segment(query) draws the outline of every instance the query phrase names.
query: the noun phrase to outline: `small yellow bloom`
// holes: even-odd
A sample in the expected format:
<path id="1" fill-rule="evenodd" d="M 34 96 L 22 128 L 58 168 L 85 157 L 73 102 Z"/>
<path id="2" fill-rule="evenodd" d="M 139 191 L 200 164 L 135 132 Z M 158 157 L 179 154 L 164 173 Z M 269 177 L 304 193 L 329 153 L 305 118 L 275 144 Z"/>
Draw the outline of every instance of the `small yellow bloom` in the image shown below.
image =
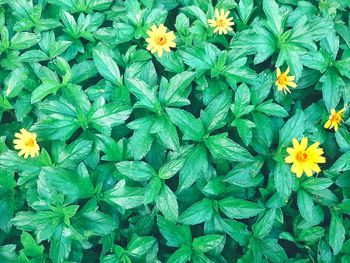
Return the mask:
<path id="1" fill-rule="evenodd" d="M 345 110 L 345 108 L 344 108 L 339 111 L 337 113 L 335 109 L 332 109 L 331 111 L 331 115 L 330 115 L 328 120 L 327 121 L 324 125 L 324 128 L 328 129 L 332 129 L 334 126 L 334 130 L 337 131 L 338 131 L 338 127 L 340 123 L 342 120 L 342 115 L 344 114 Z"/>
<path id="2" fill-rule="evenodd" d="M 325 163 L 326 159 L 322 155 L 324 152 L 322 148 L 317 148 L 320 144 L 319 142 L 315 142 L 315 143 L 308 147 L 307 148 L 308 142 L 308 138 L 303 137 L 300 144 L 296 138 L 292 138 L 293 148 L 289 147 L 287 149 L 289 156 L 286 157 L 285 160 L 286 163 L 293 163 L 292 168 L 291 166 L 291 171 L 296 174 L 299 179 L 302 175 L 304 171 L 307 176 L 312 176 L 312 171 L 319 173 L 321 170 L 318 163 Z"/>
<path id="3" fill-rule="evenodd" d="M 147 50 L 150 50 L 152 54 L 156 53 L 157 52 L 159 57 L 161 57 L 163 53 L 163 49 L 168 52 L 170 52 L 170 48 L 172 48 L 176 47 L 176 43 L 174 41 L 176 37 L 173 31 L 167 32 L 166 33 L 167 28 L 162 24 L 161 23 L 157 29 L 157 25 L 153 25 L 150 30 L 147 31 L 149 38 L 146 39 L 147 44 Z"/>
<path id="4" fill-rule="evenodd" d="M 35 133 L 31 133 L 26 130 L 26 129 L 23 128 L 19 131 L 22 133 L 15 133 L 15 137 L 18 138 L 13 141 L 15 150 L 20 150 L 18 154 L 20 156 L 24 155 L 24 158 L 28 158 L 28 156 L 34 157 L 39 155 L 39 145 L 38 145 L 36 140 L 37 136 Z"/>
<path id="5" fill-rule="evenodd" d="M 284 73 L 281 73 L 280 67 L 279 69 L 278 67 L 276 71 L 277 79 L 275 83 L 279 91 L 283 91 L 286 95 L 287 94 L 287 92 L 291 93 L 290 89 L 287 87 L 289 86 L 293 88 L 294 88 L 297 86 L 295 82 L 292 82 L 295 80 L 295 76 L 288 76 L 289 72 L 290 72 L 290 68 L 288 67 Z"/>
<path id="6" fill-rule="evenodd" d="M 221 9 L 220 14 L 218 9 L 215 9 L 215 19 L 208 19 L 208 22 L 211 27 L 215 27 L 214 32 L 214 33 L 219 32 L 220 36 L 222 33 L 227 34 L 229 30 L 230 31 L 232 30 L 232 26 L 236 23 L 232 22 L 233 18 L 228 18 L 228 17 L 230 13 L 231 12 L 227 11 L 225 13 L 224 9 Z"/>

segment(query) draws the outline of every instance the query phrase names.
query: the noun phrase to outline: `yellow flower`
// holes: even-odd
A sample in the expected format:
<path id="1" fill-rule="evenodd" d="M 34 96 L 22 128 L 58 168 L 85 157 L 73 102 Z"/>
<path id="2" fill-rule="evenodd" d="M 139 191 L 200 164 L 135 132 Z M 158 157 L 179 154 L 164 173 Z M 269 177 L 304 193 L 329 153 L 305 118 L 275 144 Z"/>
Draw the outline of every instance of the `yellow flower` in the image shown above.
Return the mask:
<path id="1" fill-rule="evenodd" d="M 214 32 L 214 33 L 219 32 L 220 36 L 222 33 L 227 34 L 229 30 L 230 31 L 232 30 L 231 25 L 232 27 L 235 23 L 230 21 L 234 18 L 228 18 L 230 12 L 228 11 L 225 13 L 224 9 L 221 9 L 220 14 L 218 9 L 215 9 L 215 19 L 208 19 L 208 22 L 211 27 L 215 27 Z"/>
<path id="2" fill-rule="evenodd" d="M 299 145 L 297 138 L 293 138 L 292 142 L 293 144 L 293 148 L 287 147 L 287 151 L 289 155 L 285 159 L 285 163 L 293 163 L 292 168 L 291 166 L 291 171 L 296 174 L 299 179 L 302 175 L 304 171 L 307 176 L 312 176 L 312 171 L 319 173 L 321 170 L 318 163 L 325 163 L 326 159 L 321 155 L 324 153 L 323 149 L 318 147 L 320 143 L 316 142 L 307 148 L 308 142 L 308 138 L 303 137 Z"/>
<path id="3" fill-rule="evenodd" d="M 153 25 L 150 30 L 147 31 L 149 38 L 146 39 L 147 44 L 147 50 L 150 50 L 152 54 L 156 53 L 157 52 L 159 57 L 161 57 L 163 53 L 163 49 L 168 52 L 170 52 L 170 48 L 172 48 L 176 47 L 176 43 L 174 41 L 176 37 L 173 31 L 167 32 L 166 33 L 167 28 L 162 24 L 161 23 L 157 29 L 157 25 Z"/>
<path id="4" fill-rule="evenodd" d="M 338 131 L 338 127 L 340 123 L 342 120 L 342 115 L 344 114 L 345 110 L 345 108 L 344 108 L 339 111 L 337 113 L 335 109 L 332 109 L 331 111 L 331 115 L 330 115 L 328 120 L 327 121 L 324 125 L 324 128 L 328 129 L 332 129 L 334 126 L 334 130 L 337 131 Z"/>
<path id="5" fill-rule="evenodd" d="M 278 67 L 276 71 L 277 77 L 277 79 L 275 83 L 279 91 L 283 91 L 286 95 L 288 91 L 290 93 L 291 93 L 290 89 L 287 87 L 289 86 L 293 88 L 297 87 L 296 83 L 292 82 L 295 80 L 295 76 L 288 76 L 289 72 L 290 72 L 290 68 L 288 67 L 284 73 L 281 73 L 280 67 L 279 69 Z"/>
<path id="6" fill-rule="evenodd" d="M 34 157 L 39 155 L 39 145 L 38 145 L 36 140 L 37 136 L 35 133 L 31 133 L 26 130 L 26 129 L 23 128 L 19 131 L 22 133 L 15 133 L 15 137 L 18 138 L 13 141 L 15 150 L 20 150 L 18 154 L 20 156 L 24 155 L 24 158 L 28 158 L 28 156 Z"/>

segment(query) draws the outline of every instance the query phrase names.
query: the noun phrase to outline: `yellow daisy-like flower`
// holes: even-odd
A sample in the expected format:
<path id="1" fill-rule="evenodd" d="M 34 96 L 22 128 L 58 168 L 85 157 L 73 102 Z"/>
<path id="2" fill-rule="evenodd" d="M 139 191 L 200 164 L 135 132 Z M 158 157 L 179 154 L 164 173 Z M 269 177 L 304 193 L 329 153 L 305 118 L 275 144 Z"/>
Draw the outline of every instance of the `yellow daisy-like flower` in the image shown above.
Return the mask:
<path id="1" fill-rule="evenodd" d="M 279 69 L 278 67 L 276 71 L 277 79 L 275 83 L 279 91 L 283 91 L 286 95 L 288 91 L 290 93 L 291 93 L 290 89 L 288 87 L 294 88 L 297 87 L 296 83 L 292 81 L 296 80 L 295 79 L 295 76 L 288 76 L 290 69 L 288 66 L 286 70 L 284 73 L 281 73 L 280 67 Z"/>
<path id="2" fill-rule="evenodd" d="M 208 22 L 211 27 L 215 27 L 214 32 L 214 33 L 219 32 L 220 36 L 222 33 L 227 34 L 229 30 L 230 31 L 232 30 L 232 26 L 236 23 L 232 22 L 233 18 L 232 17 L 228 18 L 228 17 L 230 13 L 229 11 L 224 12 L 226 11 L 223 9 L 221 9 L 220 13 L 218 9 L 215 9 L 215 19 L 208 19 Z"/>
<path id="3" fill-rule="evenodd" d="M 37 136 L 35 133 L 31 133 L 26 130 L 26 129 L 23 128 L 19 131 L 22 133 L 15 133 L 15 137 L 18 139 L 14 139 L 13 144 L 14 142 L 14 147 L 16 150 L 20 150 L 18 154 L 20 156 L 24 155 L 24 158 L 28 158 L 28 156 L 34 157 L 39 155 L 39 145 L 38 145 L 36 140 Z"/>
<path id="4" fill-rule="evenodd" d="M 302 175 L 304 171 L 307 176 L 312 176 L 313 171 L 319 173 L 321 170 L 318 163 L 325 163 L 326 159 L 322 155 L 324 152 L 322 148 L 317 148 L 320 144 L 319 142 L 315 142 L 315 143 L 308 147 L 308 138 L 303 137 L 300 144 L 296 138 L 292 138 L 293 148 L 289 147 L 287 149 L 289 156 L 286 157 L 285 160 L 286 163 L 293 163 L 291 170 L 299 179 Z"/>
<path id="5" fill-rule="evenodd" d="M 324 125 L 324 128 L 328 129 L 332 129 L 334 126 L 334 130 L 337 131 L 338 131 L 338 127 L 340 123 L 342 120 L 342 115 L 344 114 L 345 110 L 345 108 L 344 108 L 339 111 L 337 113 L 335 109 L 333 109 L 332 108 L 331 113 L 328 120 L 327 121 Z"/>
<path id="6" fill-rule="evenodd" d="M 176 37 L 173 31 L 166 32 L 167 28 L 162 24 L 161 23 L 157 29 L 157 25 L 153 25 L 150 30 L 147 31 L 149 38 L 146 39 L 147 44 L 147 50 L 150 50 L 152 54 L 156 53 L 157 52 L 160 58 L 163 54 L 163 50 L 170 52 L 170 48 L 172 48 L 176 47 L 176 43 L 174 41 Z"/>

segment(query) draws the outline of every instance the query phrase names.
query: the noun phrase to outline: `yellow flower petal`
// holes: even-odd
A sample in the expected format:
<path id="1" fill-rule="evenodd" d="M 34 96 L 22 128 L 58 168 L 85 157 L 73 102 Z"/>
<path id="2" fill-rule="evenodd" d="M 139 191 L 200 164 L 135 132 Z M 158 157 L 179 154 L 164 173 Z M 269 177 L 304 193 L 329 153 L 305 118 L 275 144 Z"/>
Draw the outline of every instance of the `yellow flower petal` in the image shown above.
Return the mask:
<path id="1" fill-rule="evenodd" d="M 331 123 L 331 121 L 329 120 L 324 124 L 324 128 L 328 129 L 330 127 Z"/>
<path id="2" fill-rule="evenodd" d="M 228 32 L 229 31 L 234 30 L 229 26 L 234 25 L 234 24 L 235 23 L 230 21 L 234 18 L 228 18 L 230 12 L 228 11 L 225 12 L 224 8 L 219 11 L 218 9 L 215 9 L 214 15 L 215 13 L 215 19 L 208 19 L 208 22 L 211 27 L 215 27 L 213 33 L 214 31 L 214 34 L 218 32 L 220 35 L 223 34 L 227 34 Z"/>
<path id="3" fill-rule="evenodd" d="M 293 88 L 297 87 L 297 84 L 293 82 L 287 82 L 286 84 L 291 87 Z"/>
<path id="4" fill-rule="evenodd" d="M 176 37 L 173 31 L 166 32 L 167 28 L 162 24 L 160 24 L 158 28 L 155 24 L 151 26 L 150 30 L 147 31 L 149 38 L 146 38 L 146 41 L 148 44 L 146 48 L 148 50 L 153 54 L 157 53 L 160 58 L 163 54 L 163 51 L 170 52 L 170 48 L 176 47 L 176 43 L 173 41 L 177 38 Z"/>
<path id="5" fill-rule="evenodd" d="M 289 155 L 284 158 L 285 163 L 289 164 L 290 163 L 292 164 L 291 168 L 291 172 L 295 174 L 299 179 L 304 172 L 308 176 L 312 176 L 313 172 L 320 173 L 321 169 L 318 164 L 321 163 L 325 163 L 326 161 L 325 157 L 322 156 L 323 152 L 323 148 L 319 148 L 319 142 L 314 143 L 308 147 L 308 137 L 303 137 L 300 142 L 295 138 L 292 139 L 293 148 L 288 146 L 287 151 Z"/>
<path id="6" fill-rule="evenodd" d="M 276 72 L 277 78 L 281 75 L 281 71 L 279 67 L 276 69 Z"/>
<path id="7" fill-rule="evenodd" d="M 307 137 L 303 137 L 300 144 L 300 149 L 304 151 L 305 151 L 307 147 L 308 141 Z"/>
<path id="8" fill-rule="evenodd" d="M 294 139 L 293 137 L 292 142 L 294 148 L 299 148 L 299 143 L 297 139 L 295 137 Z"/>
<path id="9" fill-rule="evenodd" d="M 288 75 L 290 71 L 290 67 L 288 66 L 285 72 L 284 73 L 284 74 Z"/>
<path id="10" fill-rule="evenodd" d="M 18 156 L 19 155 L 20 156 L 24 155 L 24 158 L 28 158 L 29 154 L 32 157 L 39 155 L 39 150 L 40 148 L 36 140 L 37 136 L 35 133 L 31 133 L 27 131 L 28 130 L 22 128 L 20 131 L 22 133 L 15 133 L 15 138 L 18 138 L 13 140 L 15 150 L 19 150 Z"/>

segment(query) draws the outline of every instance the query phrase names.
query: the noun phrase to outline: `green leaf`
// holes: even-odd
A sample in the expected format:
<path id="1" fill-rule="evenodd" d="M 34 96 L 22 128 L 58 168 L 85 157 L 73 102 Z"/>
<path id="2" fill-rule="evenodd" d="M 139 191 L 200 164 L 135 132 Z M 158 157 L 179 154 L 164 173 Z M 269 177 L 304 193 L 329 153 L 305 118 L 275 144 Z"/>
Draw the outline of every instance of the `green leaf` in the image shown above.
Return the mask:
<path id="1" fill-rule="evenodd" d="M 18 262 L 18 258 L 16 252 L 15 253 L 16 247 L 17 246 L 13 244 L 10 244 L 6 245 L 0 246 L 0 260 L 7 263 L 16 263 Z"/>
<path id="2" fill-rule="evenodd" d="M 105 47 L 100 46 L 93 49 L 93 57 L 95 64 L 96 67 L 99 73 L 106 79 L 116 85 L 120 85 L 121 79 L 120 72 L 118 66 L 111 56 L 112 52 L 112 51 Z"/>
<path id="3" fill-rule="evenodd" d="M 339 71 L 341 75 L 342 76 L 346 76 L 344 77 L 350 78 L 350 75 L 347 69 L 349 68 L 350 62 L 350 57 L 346 57 L 336 61 L 334 64 L 335 66 Z"/>
<path id="4" fill-rule="evenodd" d="M 8 150 L 0 154 L 0 168 L 4 168 L 9 171 L 22 173 L 24 172 L 27 174 L 37 174 L 40 172 L 42 165 L 38 159 L 37 158 L 29 159 L 27 160 L 22 157 L 19 157 L 17 152 L 16 152 Z"/>
<path id="5" fill-rule="evenodd" d="M 34 238 L 28 233 L 24 231 L 23 230 L 21 237 L 21 242 L 24 248 L 23 252 L 24 252 L 26 256 L 34 257 L 38 257 L 43 255 L 44 250 L 44 246 L 42 245 L 38 245 Z"/>
<path id="6" fill-rule="evenodd" d="M 327 178 L 314 178 L 312 177 L 305 180 L 300 184 L 301 188 L 302 188 L 307 191 L 309 190 L 313 191 L 322 190 L 327 188 L 333 184 L 333 182 L 331 179 Z"/>
<path id="7" fill-rule="evenodd" d="M 12 173 L 8 170 L 7 170 L 0 168 L 0 175 L 1 173 L 0 182 L 0 207 L 3 212 L 1 217 L 0 220 L 0 229 L 5 232 L 7 233 L 11 230 L 12 225 L 10 221 L 13 217 L 15 209 L 15 200 L 13 192 L 16 183 Z"/>
<path id="8" fill-rule="evenodd" d="M 248 201 L 241 199 L 230 197 L 225 198 L 219 201 L 219 207 L 222 212 L 227 216 L 230 218 L 242 219 L 251 217 L 255 216 L 265 210 L 264 209 L 264 208 L 257 204 L 253 202 Z"/>
<path id="9" fill-rule="evenodd" d="M 231 92 L 228 91 L 223 93 L 216 98 L 208 105 L 204 111 L 202 111 L 200 118 L 204 126 L 205 130 L 209 133 L 217 129 L 219 129 L 226 125 L 225 120 L 230 106 L 231 100 L 231 96 L 232 98 Z"/>
<path id="10" fill-rule="evenodd" d="M 240 163 L 238 164 L 225 176 L 224 181 L 231 184 L 246 188 L 255 186 L 259 184 L 263 179 L 263 176 L 258 172 L 261 170 L 263 163 L 260 161 L 255 161 L 251 163 Z"/>
<path id="11" fill-rule="evenodd" d="M 106 154 L 100 159 L 107 161 L 112 161 L 117 162 L 122 160 L 123 158 L 124 142 L 125 141 L 121 140 L 118 142 L 115 141 L 111 138 L 110 137 L 99 134 L 96 135 L 102 143 L 103 145 L 101 150 Z"/>
<path id="12" fill-rule="evenodd" d="M 170 221 L 176 221 L 178 217 L 178 207 L 177 198 L 175 194 L 173 192 L 168 186 L 164 184 L 156 200 L 156 204 L 157 208 L 161 211 L 165 218 L 169 220 Z"/>
<path id="13" fill-rule="evenodd" d="M 253 158 L 249 152 L 244 148 L 238 144 L 232 141 L 231 139 L 227 138 L 227 134 L 223 132 L 223 134 L 214 135 L 209 137 L 205 142 L 206 145 L 213 156 L 214 158 L 219 159 L 223 159 L 234 162 L 249 162 L 253 161 Z"/>
<path id="14" fill-rule="evenodd" d="M 283 33 L 282 28 L 283 30 L 283 18 L 280 10 L 277 4 L 274 0 L 263 0 L 263 8 L 265 15 L 266 13 L 268 28 L 277 36 L 281 35 Z"/>
<path id="15" fill-rule="evenodd" d="M 41 171 L 39 178 L 39 183 L 44 183 L 44 182 L 48 185 L 61 192 L 67 196 L 67 202 L 73 202 L 79 199 L 87 198 L 92 196 L 94 192 L 94 189 L 88 174 L 85 166 L 82 163 L 78 168 L 78 173 L 71 171 L 58 168 L 48 167 L 44 167 Z"/>
<path id="16" fill-rule="evenodd" d="M 188 262 L 191 258 L 192 251 L 190 247 L 186 246 L 182 246 L 172 254 L 170 258 L 168 259 L 167 263 L 184 263 Z"/>
<path id="17" fill-rule="evenodd" d="M 47 96 L 51 94 L 55 94 L 59 89 L 61 86 L 61 84 L 56 82 L 46 82 L 37 87 L 33 92 L 31 98 L 31 103 L 33 104 L 38 102 L 45 98 Z"/>
<path id="18" fill-rule="evenodd" d="M 192 87 L 190 85 L 192 81 L 193 81 L 195 77 L 195 73 L 186 71 L 176 75 L 170 79 L 169 84 L 167 87 L 160 90 L 160 100 L 167 106 L 181 106 L 184 102 L 184 94 L 188 94 L 187 90 Z"/>
<path id="19" fill-rule="evenodd" d="M 72 168 L 72 169 L 76 168 L 77 164 L 79 163 L 86 158 L 91 151 L 92 147 L 92 141 L 81 139 L 77 139 L 72 143 L 68 146 L 64 148 L 61 147 L 62 144 L 56 144 L 54 149 L 53 150 L 54 157 L 55 161 L 60 167 L 65 168 Z"/>
<path id="20" fill-rule="evenodd" d="M 307 221 L 311 220 L 314 208 L 314 206 L 312 198 L 308 193 L 302 190 L 299 190 L 298 193 L 297 199 L 297 203 L 301 216 Z"/>
<path id="21" fill-rule="evenodd" d="M 281 245 L 278 244 L 277 239 L 269 239 L 267 238 L 258 242 L 261 244 L 261 248 L 264 255 L 273 262 L 277 262 L 277 263 L 281 262 L 281 263 L 285 261 L 288 258 L 286 253 Z"/>
<path id="22" fill-rule="evenodd" d="M 345 85 L 344 82 L 341 77 L 338 76 L 334 70 L 328 69 L 320 79 L 320 81 L 322 84 L 322 89 L 323 99 L 327 109 L 328 109 L 329 112 L 332 108 L 336 108 L 337 105 L 341 97 L 341 95 L 340 91 L 341 87 Z"/>
<path id="23" fill-rule="evenodd" d="M 254 237 L 261 239 L 266 237 L 271 231 L 275 221 L 276 215 L 276 210 L 274 209 L 269 209 L 265 214 L 260 220 L 253 225 L 253 229 Z"/>
<path id="24" fill-rule="evenodd" d="M 293 185 L 293 176 L 294 176 L 291 172 L 289 166 L 283 162 L 278 162 L 275 167 L 274 174 L 274 180 L 275 186 L 277 191 L 282 194 L 285 198 L 289 197 L 291 193 Z"/>
<path id="25" fill-rule="evenodd" d="M 226 78 L 231 82 L 237 83 L 238 82 L 242 82 L 250 84 L 253 84 L 255 80 L 257 77 L 257 75 L 255 71 L 246 66 L 241 66 L 231 65 L 226 67 L 223 73 Z"/>
<path id="26" fill-rule="evenodd" d="M 112 128 L 119 125 L 124 123 L 126 119 L 128 119 L 132 111 L 131 107 L 129 105 L 120 103 L 109 103 L 107 104 L 102 100 L 95 102 L 92 106 L 90 110 L 88 118 L 90 123 L 92 127 L 103 133 L 109 133 Z"/>
<path id="27" fill-rule="evenodd" d="M 6 97 L 11 98 L 15 97 L 21 92 L 24 87 L 25 83 L 25 79 L 27 78 L 27 72 L 25 68 L 23 67 L 18 67 L 9 74 L 7 79 L 5 81 L 4 86 L 5 84 L 6 94 L 5 92 Z"/>
<path id="28" fill-rule="evenodd" d="M 253 132 L 252 131 L 255 126 L 256 125 L 252 122 L 248 120 L 242 119 L 237 119 L 230 125 L 233 125 L 234 124 L 237 128 L 238 133 L 241 138 L 246 146 L 248 146 L 249 145 L 251 141 L 253 136 Z"/>
<path id="29" fill-rule="evenodd" d="M 295 75 L 296 79 L 299 79 L 302 75 L 303 66 L 302 63 L 302 56 L 306 53 L 305 49 L 302 48 L 298 45 L 294 43 L 284 43 L 280 49 L 279 55 L 276 62 L 276 67 L 280 67 L 286 62 L 288 66 L 289 66 L 291 71 L 291 75 Z"/>
<path id="30" fill-rule="evenodd" d="M 186 47 L 186 48 L 179 50 L 179 52 L 185 64 L 186 64 L 192 68 L 198 70 L 207 70 L 212 68 L 213 64 L 213 62 L 207 54 L 205 49 L 197 47 Z"/>
<path id="31" fill-rule="evenodd" d="M 273 77 L 272 73 L 268 70 L 264 70 L 266 71 L 259 73 L 258 77 L 250 91 L 251 91 L 251 102 L 255 105 L 257 105 L 264 101 L 269 94 L 272 86 L 273 84 Z"/>
<path id="32" fill-rule="evenodd" d="M 325 234 L 325 230 L 324 228 L 319 226 L 315 226 L 307 229 L 303 229 L 298 236 L 298 240 L 305 242 L 311 243 L 315 243 L 319 241 L 324 235 Z"/>
<path id="33" fill-rule="evenodd" d="M 258 64 L 268 59 L 277 49 L 277 45 L 276 40 L 273 34 L 262 25 L 262 22 L 255 24 L 252 30 L 246 30 L 242 31 L 237 34 L 237 38 L 232 43 L 230 47 L 245 55 L 256 54 L 254 58 L 254 64 Z"/>
<path id="34" fill-rule="evenodd" d="M 159 170 L 158 174 L 159 178 L 163 179 L 169 179 L 173 177 L 174 175 L 180 171 L 184 164 L 185 160 L 184 158 L 182 158 L 178 159 L 172 160 L 163 165 Z"/>
<path id="35" fill-rule="evenodd" d="M 107 202 L 108 203 L 115 205 L 119 205 L 125 209 L 131 209 L 142 205 L 143 204 L 144 196 L 144 188 L 136 187 L 130 187 L 125 185 L 125 181 L 123 180 L 119 182 L 113 187 L 113 188 L 103 193 L 103 200 Z"/>
<path id="36" fill-rule="evenodd" d="M 277 104 L 271 102 L 270 100 L 259 105 L 254 109 L 257 111 L 263 113 L 269 116 L 279 117 L 281 118 L 286 117 L 288 116 L 288 112 L 281 106 Z"/>
<path id="37" fill-rule="evenodd" d="M 201 22 L 202 26 L 207 27 L 208 27 L 207 18 L 205 14 L 198 6 L 192 5 L 193 6 L 188 6 L 181 9 L 184 11 L 184 12 L 189 14 L 197 19 Z"/>
<path id="38" fill-rule="evenodd" d="M 338 173 L 350 170 L 350 161 L 349 163 L 350 157 L 350 152 L 345 152 L 347 153 L 342 154 L 334 163 L 330 168 L 329 170 L 332 172 Z"/>
<path id="39" fill-rule="evenodd" d="M 272 123 L 270 119 L 266 115 L 258 113 L 254 113 L 253 116 L 253 120 L 256 127 L 253 131 L 253 136 L 250 144 L 253 148 L 256 151 L 263 155 L 267 155 L 269 151 L 269 148 L 272 143 L 273 139 L 273 134 Z"/>
<path id="40" fill-rule="evenodd" d="M 96 207 L 92 210 L 84 211 L 83 213 L 73 218 L 73 225 L 78 226 L 86 231 L 88 231 L 93 234 L 96 235 L 108 235 L 118 227 L 117 222 L 110 216 L 106 214 L 102 213 L 98 211 L 93 211 L 98 208 Z"/>
<path id="41" fill-rule="evenodd" d="M 179 138 L 177 133 L 176 126 L 172 123 L 167 115 L 161 115 L 163 116 L 158 116 L 153 124 L 150 129 L 150 133 L 155 134 L 157 138 L 163 146 L 169 149 L 173 150 L 177 150 L 180 146 Z"/>
<path id="42" fill-rule="evenodd" d="M 206 198 L 205 198 L 200 201 L 194 204 L 184 211 L 179 218 L 179 222 L 189 225 L 194 225 L 199 224 L 209 219 L 212 215 L 214 211 L 212 201 Z"/>
<path id="43" fill-rule="evenodd" d="M 40 50 L 29 50 L 31 51 L 27 51 L 22 54 L 21 53 L 20 60 L 23 62 L 36 62 L 48 60 L 50 59 L 45 53 Z"/>
<path id="44" fill-rule="evenodd" d="M 253 108 L 249 106 L 250 98 L 250 91 L 246 84 L 241 84 L 238 88 L 235 94 L 235 100 L 232 106 L 231 105 L 231 109 L 234 114 L 236 118 L 238 118 L 245 115 L 249 113 Z"/>
<path id="45" fill-rule="evenodd" d="M 189 245 L 191 244 L 192 240 L 191 232 L 189 226 L 180 225 L 176 225 L 172 222 L 171 222 L 160 216 L 159 216 L 157 220 L 157 224 L 160 232 L 162 235 L 167 241 L 166 245 L 172 247 L 179 247 L 186 244 Z"/>
<path id="46" fill-rule="evenodd" d="M 207 235 L 196 238 L 194 238 L 192 245 L 195 251 L 204 253 L 214 249 L 224 241 L 224 236 L 220 235 L 212 234 L 211 235 Z"/>
<path id="47" fill-rule="evenodd" d="M 252 0 L 240 0 L 239 3 L 238 8 L 238 12 L 241 19 L 244 24 L 247 24 L 248 21 L 251 16 L 254 9 L 254 1 Z"/>
<path id="48" fill-rule="evenodd" d="M 186 189 L 196 182 L 196 180 L 200 177 L 202 173 L 206 173 L 208 168 L 208 161 L 207 152 L 205 148 L 202 144 L 199 144 L 192 149 L 188 155 L 186 160 L 180 172 L 179 178 L 179 182 L 178 191 L 181 192 L 181 191 Z"/>
<path id="49" fill-rule="evenodd" d="M 71 232 L 70 230 L 62 225 L 59 225 L 53 234 L 50 244 L 50 253 L 49 255 L 53 262 L 61 262 L 65 260 L 63 259 L 67 259 L 71 251 L 72 241 L 70 238 Z"/>
<path id="50" fill-rule="evenodd" d="M 98 71 L 95 65 L 92 61 L 88 61 L 88 60 L 74 65 L 71 69 L 72 77 L 70 81 L 73 83 L 80 83 L 91 78 L 96 76 Z"/>
<path id="51" fill-rule="evenodd" d="M 305 117 L 303 111 L 300 110 L 292 117 L 287 121 L 280 131 L 280 135 L 279 144 L 280 147 L 285 147 L 289 145 L 291 145 L 292 139 L 295 138 L 299 139 L 301 137 L 304 132 L 305 128 Z"/>
<path id="52" fill-rule="evenodd" d="M 134 256 L 138 256 L 146 254 L 153 246 L 155 244 L 156 240 L 154 237 L 138 237 L 134 236 L 130 241 L 127 247 L 127 250 L 130 255 Z"/>
<path id="53" fill-rule="evenodd" d="M 144 81 L 136 79 L 125 79 L 126 85 L 129 91 L 137 97 L 138 101 L 134 106 L 135 107 L 143 107 L 150 110 L 154 112 L 159 112 L 160 110 L 160 103 L 157 97 L 156 96 L 155 90 L 151 90 L 150 88 Z"/>
<path id="54" fill-rule="evenodd" d="M 191 114 L 186 111 L 178 109 L 170 108 L 166 108 L 166 112 L 168 113 L 171 120 L 175 125 L 179 127 L 184 136 L 183 137 L 184 140 L 202 141 L 203 137 L 205 133 L 203 125 L 199 119 L 197 119 Z"/>
<path id="55" fill-rule="evenodd" d="M 245 225 L 245 224 L 235 220 L 224 219 L 222 222 L 223 228 L 228 235 L 229 235 L 237 242 L 242 246 L 246 245 L 248 242 L 251 236 L 251 234 L 247 229 L 247 225 Z"/>
<path id="56" fill-rule="evenodd" d="M 162 181 L 157 177 L 153 177 L 149 182 L 146 188 L 145 189 L 144 202 L 146 205 L 155 201 L 159 194 L 162 188 Z"/>
<path id="57" fill-rule="evenodd" d="M 343 244 L 345 240 L 345 230 L 342 217 L 340 215 L 333 211 L 331 211 L 331 218 L 329 232 L 329 244 L 332 248 L 335 255 L 339 253 L 342 248 Z"/>
<path id="58" fill-rule="evenodd" d="M 17 50 L 27 49 L 28 48 L 32 46 L 37 44 L 40 39 L 39 36 L 33 33 L 25 32 L 18 32 L 12 37 L 11 42 L 11 48 Z"/>
<path id="59" fill-rule="evenodd" d="M 116 168 L 117 168 L 119 172 L 131 179 L 137 181 L 144 181 L 148 180 L 152 177 L 157 175 L 156 171 L 153 168 L 153 167 L 148 164 L 144 162 L 138 161 L 124 161 L 116 164 Z"/>
<path id="60" fill-rule="evenodd" d="M 132 156 L 133 156 L 135 160 L 140 160 L 148 153 L 151 148 L 153 142 L 153 138 L 152 137 L 148 132 L 148 130 L 144 130 L 140 129 L 136 131 L 135 131 L 129 142 L 130 144 Z"/>
<path id="61" fill-rule="evenodd" d="M 213 263 L 213 261 L 208 258 L 205 254 L 199 252 L 195 252 L 195 250 L 193 254 L 192 252 L 192 257 L 191 259 L 193 263 Z"/>
<path id="62" fill-rule="evenodd" d="M 184 71 L 184 67 L 183 63 L 178 57 L 175 52 L 166 52 L 160 57 L 156 56 L 157 61 L 161 63 L 167 71 L 175 73 L 181 73 Z M 180 17 L 181 13 L 178 17 L 176 18 Z"/>

